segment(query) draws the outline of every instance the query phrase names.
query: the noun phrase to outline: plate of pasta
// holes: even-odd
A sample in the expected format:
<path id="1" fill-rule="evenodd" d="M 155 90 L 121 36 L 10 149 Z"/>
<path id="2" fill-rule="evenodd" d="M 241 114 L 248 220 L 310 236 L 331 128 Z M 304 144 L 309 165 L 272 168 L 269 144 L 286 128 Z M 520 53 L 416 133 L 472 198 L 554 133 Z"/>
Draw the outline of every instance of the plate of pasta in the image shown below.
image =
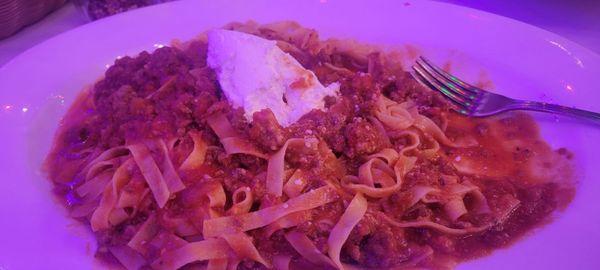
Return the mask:
<path id="1" fill-rule="evenodd" d="M 593 141 L 600 136 L 597 126 L 553 116 L 513 112 L 486 118 L 469 118 L 455 113 L 450 102 L 413 79 L 409 68 L 417 56 L 424 55 L 475 84 L 518 98 L 539 100 L 599 110 L 592 84 L 600 68 L 600 56 L 553 34 L 506 18 L 452 5 L 421 1 L 366 3 L 358 1 L 258 2 L 241 10 L 245 2 L 225 3 L 178 1 L 103 19 L 56 37 L 29 50 L 0 69 L 0 129 L 8 139 L 2 142 L 3 195 L 0 206 L 4 218 L 0 226 L 0 269 L 509 269 L 592 269 L 600 267 L 600 259 L 594 256 L 600 233 L 590 225 L 600 222 L 594 199 L 600 188 L 593 165 L 599 161 Z"/>

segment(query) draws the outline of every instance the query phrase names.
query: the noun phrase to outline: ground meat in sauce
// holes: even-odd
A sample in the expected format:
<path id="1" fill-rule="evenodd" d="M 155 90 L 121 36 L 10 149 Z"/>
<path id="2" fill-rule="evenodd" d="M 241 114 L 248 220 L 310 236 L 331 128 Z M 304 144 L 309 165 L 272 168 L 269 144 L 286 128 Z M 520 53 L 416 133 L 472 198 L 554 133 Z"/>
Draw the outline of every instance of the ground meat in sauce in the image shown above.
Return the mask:
<path id="1" fill-rule="evenodd" d="M 269 110 L 263 110 L 253 114 L 253 120 L 249 132 L 250 138 L 255 141 L 258 145 L 262 147 L 268 151 L 274 151 L 280 148 L 284 144 L 287 139 L 287 132 L 281 126 L 277 121 L 274 114 Z"/>
<path id="2" fill-rule="evenodd" d="M 381 133 L 367 121 L 362 118 L 356 118 L 344 128 L 344 135 L 348 146 L 345 151 L 345 154 L 350 157 L 368 155 L 377 152 L 383 148 L 384 141 L 382 137 L 386 135 Z"/>
<path id="3" fill-rule="evenodd" d="M 337 153 L 341 153 L 344 151 L 346 143 L 343 134 L 343 129 L 348 118 L 347 116 L 341 113 L 334 112 L 328 113 L 322 111 L 314 110 L 301 117 L 300 121 L 290 126 L 290 132 L 293 137 L 300 137 L 316 135 L 325 140 L 331 149 Z"/>
<path id="4" fill-rule="evenodd" d="M 224 113 L 238 134 L 266 153 L 274 153 L 290 138 L 302 138 L 309 143 L 301 147 L 290 147 L 286 156 L 286 169 L 302 169 L 305 173 L 307 190 L 329 185 L 339 185 L 339 179 L 346 175 L 356 175 L 368 156 L 390 146 L 400 151 L 411 143 L 404 137 L 393 137 L 390 145 L 385 144 L 386 135 L 370 121 L 377 107 L 377 100 L 383 95 L 397 102 L 411 101 L 416 104 L 419 112 L 433 120 L 450 138 L 469 137 L 476 138 L 481 145 L 466 152 L 442 145 L 439 152 L 432 156 L 419 156 L 413 168 L 403 177 L 401 190 L 383 199 L 369 199 L 369 211 L 352 231 L 343 247 L 341 257 L 343 262 L 368 267 L 392 267 L 404 264 L 430 250 L 434 251 L 433 259 L 423 261 L 422 266 L 436 268 L 447 260 L 459 261 L 482 256 L 499 247 L 506 247 L 534 227 L 547 221 L 553 211 L 565 206 L 571 199 L 573 190 L 549 181 L 542 182 L 518 169 L 528 164 L 541 152 L 546 151 L 529 118 L 518 115 L 488 120 L 471 120 L 452 114 L 449 105 L 440 94 L 425 89 L 399 67 L 384 67 L 384 58 L 378 53 L 359 58 L 342 52 L 313 53 L 285 45 L 287 50 L 315 73 L 323 84 L 339 82 L 342 96 L 326 99 L 326 111 L 313 110 L 289 127 L 281 127 L 269 109 L 255 113 L 249 124 L 241 109 L 233 109 L 223 97 L 214 73 L 206 64 L 206 43 L 197 40 L 180 48 L 164 47 L 152 53 L 144 52 L 135 57 L 123 57 L 106 71 L 105 78 L 96 83 L 91 96 L 94 105 L 88 111 L 89 117 L 69 125 L 58 147 L 54 168 L 61 168 L 61 172 L 50 172 L 62 194 L 72 192 L 76 170 L 68 169 L 85 155 L 80 151 L 96 144 L 101 149 L 157 138 L 175 139 L 172 161 L 178 167 L 192 150 L 193 145 L 188 132 L 198 132 L 209 146 L 203 167 L 182 173 L 181 177 L 187 188 L 179 193 L 161 210 L 148 195 L 140 200 L 141 210 L 110 230 L 98 232 L 99 256 L 106 256 L 109 247 L 126 244 L 153 212 L 182 217 L 200 232 L 208 212 L 198 210 L 200 205 L 209 203 L 202 188 L 211 183 L 219 184 L 228 198 L 239 188 L 251 187 L 254 198 L 251 211 L 279 204 L 287 198 L 267 194 L 266 177 L 267 160 L 244 154 L 227 155 L 217 136 L 205 122 L 210 114 Z M 418 202 L 410 207 L 411 194 L 408 189 L 421 185 L 442 189 L 452 181 L 460 183 L 469 182 L 481 189 L 491 209 L 489 213 L 469 213 L 454 222 L 447 218 L 440 203 Z M 308 219 L 292 229 L 305 234 L 322 253 L 327 254 L 329 233 L 344 211 L 352 196 L 344 191 L 336 201 L 306 212 Z M 455 228 L 495 224 L 481 233 L 456 236 L 425 228 L 398 228 L 373 215 L 371 211 L 381 212 L 397 220 L 431 220 L 442 225 Z M 268 238 L 262 229 L 248 231 L 260 253 L 268 260 L 281 253 L 298 256 L 283 235 L 292 228 L 279 231 Z M 492 167 L 493 163 L 501 163 L 507 175 L 466 175 L 455 168 L 456 157 L 461 154 Z M 499 147 L 494 140 L 524 140 L 526 144 L 507 151 Z M 140 170 L 134 170 L 136 177 L 125 189 L 133 191 L 146 188 Z M 238 269 L 263 269 L 262 265 L 247 259 L 241 262 Z M 160 256 L 162 239 L 149 247 L 149 256 Z M 570 160 L 573 156 L 568 150 L 558 149 L 555 154 Z M 473 198 L 468 194 L 464 199 L 465 207 L 472 208 Z M 428 149 L 430 139 L 423 139 L 418 149 Z M 187 241 L 201 241 L 201 236 L 184 236 Z M 276 32 L 262 30 L 267 37 L 279 37 Z M 164 235 L 175 229 L 163 224 Z M 185 267 L 205 266 L 203 261 Z M 162 157 L 154 152 L 154 159 L 162 162 Z M 298 40 L 286 40 L 297 46 Z M 225 210 L 233 203 L 227 200 Z"/>
<path id="5" fill-rule="evenodd" d="M 206 49 L 197 44 L 187 48 L 195 52 L 182 51 L 176 48 L 166 47 L 158 49 L 152 54 L 144 52 L 135 58 L 125 57 L 119 59 L 107 71 L 104 79 L 96 84 L 94 90 L 94 103 L 100 118 L 98 122 L 103 125 L 101 135 L 103 142 L 108 142 L 109 146 L 119 145 L 128 140 L 137 140 L 147 137 L 167 137 L 175 135 L 183 135 L 188 127 L 196 121 L 193 114 L 200 114 L 207 110 L 206 106 L 211 102 L 219 99 L 216 94 L 218 87 L 217 82 L 213 80 L 198 80 L 190 72 L 204 63 L 197 60 L 197 54 L 206 54 Z M 214 78 L 214 74 L 205 71 L 206 77 Z"/>
<path id="6" fill-rule="evenodd" d="M 371 216 L 365 216 L 352 231 L 344 247 L 349 261 L 353 261 L 369 267 L 391 267 L 407 260 L 410 254 L 407 249 L 408 243 L 404 237 L 404 229 L 394 228 L 381 223 Z"/>

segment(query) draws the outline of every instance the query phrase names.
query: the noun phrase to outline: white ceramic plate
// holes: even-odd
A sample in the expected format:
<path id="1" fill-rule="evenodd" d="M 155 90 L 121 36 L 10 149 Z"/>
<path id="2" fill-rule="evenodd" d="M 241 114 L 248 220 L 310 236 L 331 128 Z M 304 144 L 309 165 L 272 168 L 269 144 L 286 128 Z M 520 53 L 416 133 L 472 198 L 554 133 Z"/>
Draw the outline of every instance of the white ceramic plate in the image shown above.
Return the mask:
<path id="1" fill-rule="evenodd" d="M 233 21 L 252 19 L 262 23 L 280 20 L 295 20 L 306 26 L 314 27 L 325 37 L 353 38 L 365 42 L 394 45 L 411 44 L 422 48 L 423 53 L 439 63 L 452 60 L 454 71 L 464 78 L 473 80 L 485 76 L 491 79 L 499 92 L 518 98 L 557 102 L 562 104 L 600 111 L 598 86 L 600 70 L 599 56 L 563 38 L 531 26 L 491 14 L 447 4 L 417 1 L 394 1 L 360 2 L 314 0 L 310 1 L 260 1 L 251 3 L 244 1 L 181 1 L 147 8 L 97 21 L 51 39 L 27 51 L 0 69 L 0 234 L 0 269 L 100 269 L 93 257 L 95 242 L 89 231 L 66 217 L 64 209 L 52 199 L 50 184 L 39 171 L 42 159 L 48 150 L 59 119 L 80 89 L 100 76 L 116 57 L 135 54 L 170 42 L 173 38 L 188 39 L 202 31 Z M 596 167 L 600 162 L 600 125 L 587 125 L 572 120 L 536 114 L 544 136 L 553 147 L 569 147 L 576 155 L 580 180 L 577 196 L 567 211 L 553 222 L 509 248 L 497 251 L 491 256 L 462 264 L 458 269 L 600 269 L 600 229 L 600 209 L 597 198 L 600 194 L 600 171 Z"/>

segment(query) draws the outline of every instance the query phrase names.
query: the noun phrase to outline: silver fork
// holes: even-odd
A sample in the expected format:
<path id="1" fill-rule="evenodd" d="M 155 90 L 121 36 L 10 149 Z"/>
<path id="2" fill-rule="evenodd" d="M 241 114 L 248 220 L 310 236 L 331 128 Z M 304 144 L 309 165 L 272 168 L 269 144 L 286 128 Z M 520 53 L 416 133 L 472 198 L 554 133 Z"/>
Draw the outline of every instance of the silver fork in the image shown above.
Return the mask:
<path id="1" fill-rule="evenodd" d="M 541 102 L 519 100 L 510 98 L 481 89 L 469 84 L 446 72 L 433 64 L 428 60 L 421 56 L 412 67 L 414 71 L 413 76 L 422 83 L 432 89 L 440 92 L 454 104 L 457 112 L 467 116 L 482 117 L 488 116 L 511 110 L 527 110 L 559 114 L 574 117 L 600 121 L 600 114 L 594 112 L 563 106 Z"/>

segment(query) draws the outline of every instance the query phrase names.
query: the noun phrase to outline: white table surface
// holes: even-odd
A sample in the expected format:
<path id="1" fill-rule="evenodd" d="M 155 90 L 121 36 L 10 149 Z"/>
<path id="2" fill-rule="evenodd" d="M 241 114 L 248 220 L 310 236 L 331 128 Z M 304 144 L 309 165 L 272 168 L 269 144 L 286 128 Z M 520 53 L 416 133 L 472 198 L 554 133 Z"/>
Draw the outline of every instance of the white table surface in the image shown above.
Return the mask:
<path id="1" fill-rule="evenodd" d="M 438 0 L 440 1 L 474 8 L 519 20 L 539 27 L 561 35 L 600 54 L 600 0 L 580 0 L 576 1 L 560 0 L 521 0 L 517 1 L 491 0 L 472 1 L 468 0 Z M 0 41 L 0 67 L 22 52 L 49 38 L 89 22 L 87 18 L 71 3 L 69 3 L 37 23 L 26 28 L 15 35 Z"/>

